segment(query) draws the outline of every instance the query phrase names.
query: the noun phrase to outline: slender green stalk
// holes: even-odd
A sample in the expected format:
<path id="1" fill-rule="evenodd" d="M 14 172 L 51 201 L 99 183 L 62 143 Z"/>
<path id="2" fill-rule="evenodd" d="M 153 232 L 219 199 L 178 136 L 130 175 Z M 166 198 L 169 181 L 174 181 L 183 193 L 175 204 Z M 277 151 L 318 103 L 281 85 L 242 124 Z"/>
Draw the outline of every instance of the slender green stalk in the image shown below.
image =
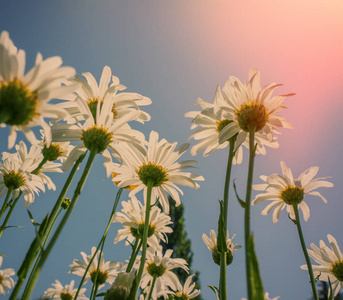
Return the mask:
<path id="1" fill-rule="evenodd" d="M 25 294 L 23 294 L 22 300 L 26 300 L 30 299 L 31 294 L 37 281 L 42 268 L 47 258 L 59 236 L 65 225 L 81 193 L 83 187 L 85 183 L 91 168 L 92 164 L 97 153 L 93 151 L 91 151 L 88 158 L 85 168 L 76 188 L 75 192 L 70 205 L 68 209 L 56 230 L 49 243 L 47 247 L 43 252 L 36 269 L 34 273 L 31 281 Z"/>
<path id="2" fill-rule="evenodd" d="M 246 273 L 248 293 L 248 300 L 252 300 L 252 289 L 250 277 L 251 277 L 251 270 L 248 255 L 248 242 L 250 234 L 250 219 L 251 197 L 252 192 L 253 172 L 254 168 L 255 148 L 254 140 L 255 134 L 255 128 L 250 128 L 249 133 L 249 150 L 250 154 L 249 159 L 249 164 L 247 184 L 246 190 L 245 209 L 245 246 L 246 268 Z"/>
<path id="3" fill-rule="evenodd" d="M 22 286 L 25 280 L 30 268 L 36 257 L 40 248 L 40 240 L 36 237 L 35 237 L 29 248 L 22 264 L 17 273 L 18 280 L 14 288 L 10 297 L 10 300 L 16 300 Z M 52 230 L 52 225 L 55 219 L 55 215 L 56 215 L 67 192 L 79 166 L 83 160 L 86 154 L 82 154 L 75 163 L 65 183 L 55 204 L 48 220 L 47 228 L 51 228 Z M 44 239 L 46 232 L 42 232 L 42 239 Z"/>
<path id="4" fill-rule="evenodd" d="M 313 295 L 314 299 L 317 300 L 319 299 L 318 296 L 317 290 L 312 267 L 310 260 L 305 243 L 301 227 L 298 209 L 297 204 L 294 204 L 293 207 L 295 215 L 297 228 L 299 236 L 300 241 L 305 258 L 308 269 Z"/>
<path id="5" fill-rule="evenodd" d="M 37 175 L 39 171 L 42 167 L 48 160 L 48 159 L 44 157 L 43 159 L 36 169 L 31 172 L 33 174 Z"/>
<path id="6" fill-rule="evenodd" d="M 226 252 L 222 253 L 221 251 L 220 256 L 220 280 L 219 284 L 220 300 L 225 300 L 227 299 L 226 280 L 226 263 L 227 263 L 226 259 L 227 257 Z"/>
<path id="7" fill-rule="evenodd" d="M 0 211 L 0 220 L 1 218 L 5 212 L 8 206 L 7 203 L 8 205 L 8 201 L 13 189 L 11 186 L 9 189 L 8 187 L 8 193 L 7 191 L 6 197 L 4 201 L 3 205 Z"/>
<path id="8" fill-rule="evenodd" d="M 147 190 L 146 210 L 144 227 L 142 241 L 142 250 L 141 261 L 137 276 L 136 275 L 135 283 L 137 283 L 133 286 L 133 290 L 130 293 L 130 300 L 134 300 L 136 295 L 144 268 L 146 257 L 147 244 L 150 215 L 151 205 L 151 194 L 153 185 L 153 181 L 148 179 Z"/>
<path id="9" fill-rule="evenodd" d="M 18 202 L 18 201 L 22 194 L 22 192 L 21 190 L 18 196 L 11 205 L 10 208 L 10 209 L 7 214 L 3 223 L 1 226 L 0 233 L 0 237 L 2 236 L 3 232 L 4 231 L 6 227 L 10 217 L 14 209 L 14 208 Z"/>
<path id="10" fill-rule="evenodd" d="M 79 292 L 82 286 L 89 269 L 100 247 L 101 247 L 101 254 L 102 252 L 103 246 L 105 242 L 109 228 L 112 222 L 113 217 L 115 213 L 121 196 L 123 189 L 124 188 L 120 188 L 117 193 L 114 203 L 109 221 L 101 239 L 94 254 L 93 255 L 86 269 L 78 287 L 78 289 L 74 297 L 74 299 L 77 299 Z M 98 268 L 99 266 L 100 259 L 99 257 Z"/>
<path id="11" fill-rule="evenodd" d="M 154 275 L 150 290 L 147 300 L 150 300 L 151 298 L 154 287 L 156 280 L 157 277 L 155 276 Z"/>
<path id="12" fill-rule="evenodd" d="M 132 254 L 129 261 L 126 271 L 128 273 L 130 272 L 132 268 L 136 258 L 140 249 L 142 244 L 142 240 L 141 238 L 137 238 L 135 241 L 135 243 L 133 249 Z"/>
<path id="13" fill-rule="evenodd" d="M 58 217 L 62 210 L 62 208 L 61 208 L 58 213 L 54 219 L 54 220 L 52 224 L 48 230 L 48 232 L 43 244 L 40 251 L 37 259 L 32 269 L 29 277 L 27 282 L 29 283 L 30 282 L 37 265 L 40 258 L 42 254 L 42 252 L 48 240 L 51 233 L 53 227 Z M 27 289 L 27 285 L 24 291 L 24 293 L 25 293 Z"/>

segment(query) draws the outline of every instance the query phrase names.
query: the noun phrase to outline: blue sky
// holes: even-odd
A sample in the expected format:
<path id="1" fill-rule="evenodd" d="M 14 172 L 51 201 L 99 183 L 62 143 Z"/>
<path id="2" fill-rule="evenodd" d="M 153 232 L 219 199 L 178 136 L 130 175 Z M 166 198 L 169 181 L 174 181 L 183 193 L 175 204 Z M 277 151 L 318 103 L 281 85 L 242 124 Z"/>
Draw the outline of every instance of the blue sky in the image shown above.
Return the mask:
<path id="1" fill-rule="evenodd" d="M 278 139 L 280 149 L 268 149 L 266 156 L 257 156 L 253 183 L 260 183 L 258 176 L 281 172 L 279 162 L 284 160 L 296 176 L 314 164 L 320 167 L 318 177 L 331 176 L 335 188 L 319 190 L 328 199 L 328 205 L 315 197 L 308 199 L 311 215 L 308 223 L 302 222 L 308 249 L 311 242 L 318 244 L 328 233 L 332 234 L 343 248 L 341 188 L 340 184 L 343 173 L 342 153 L 342 117 L 341 84 L 343 76 L 343 23 L 342 19 L 343 5 L 341 1 L 275 1 L 269 0 L 217 1 L 94 1 L 86 0 L 64 1 L 3 1 L 0 13 L 0 30 L 7 30 L 16 46 L 26 51 L 28 71 L 33 65 L 35 56 L 38 51 L 45 57 L 57 55 L 62 57 L 65 65 L 73 66 L 77 73 L 90 72 L 99 80 L 103 67 L 107 64 L 130 92 L 137 92 L 152 99 L 152 105 L 144 108 L 153 118 L 144 125 L 132 125 L 147 136 L 152 129 L 171 142 L 185 143 L 190 135 L 190 119 L 184 117 L 185 112 L 197 109 L 193 104 L 199 96 L 208 103 L 212 101 L 217 84 L 223 85 L 231 75 L 247 81 L 249 68 L 255 66 L 261 70 L 262 85 L 272 82 L 284 83 L 276 92 L 283 94 L 293 92 L 298 95 L 286 100 L 288 109 L 282 113 L 296 130 L 283 130 Z M 91 253 L 91 247 L 97 244 L 105 227 L 116 191 L 111 181 L 105 179 L 106 174 L 99 156 L 73 214 L 44 268 L 34 293 L 37 298 L 57 279 L 66 284 L 79 277 L 67 273 L 74 258 L 81 259 L 80 251 Z M 306 272 L 299 269 L 304 262 L 295 226 L 283 211 L 278 223 L 273 225 L 271 216 L 259 216 L 266 204 L 261 204 L 252 208 L 252 228 L 265 289 L 273 297 L 279 296 L 283 299 L 308 299 L 311 291 Z M 207 159 L 198 154 L 195 158 L 199 163 L 197 172 L 206 178 L 198 191 L 184 187 L 184 196 L 181 200 L 185 206 L 186 227 L 195 254 L 192 268 L 201 272 L 202 291 L 204 299 L 215 299 L 206 285 L 217 285 L 219 268 L 212 263 L 210 254 L 200 236 L 217 227 L 218 199 L 222 199 L 227 153 L 226 149 L 212 153 Z M 7 254 L 3 266 L 17 270 L 35 233 L 22 202 L 13 215 L 10 225 L 25 225 L 25 228 L 7 230 L 0 242 L 1 253 Z M 228 268 L 228 299 L 236 300 L 246 296 L 244 257 L 244 250 L 237 250 L 233 264 Z M 231 192 L 229 212 L 229 232 L 236 235 L 234 242 L 243 245 L 243 212 Z M 129 256 L 129 248 L 121 244 L 114 246 L 113 241 L 119 226 L 113 225 L 110 230 L 104 252 L 106 260 L 124 261 Z M 48 192 L 40 196 L 29 208 L 37 220 L 41 220 L 54 203 L 57 194 Z M 234 167 L 232 178 L 236 178 L 239 194 L 244 195 L 247 167 L 246 160 L 242 165 Z M 2 151 L 7 151 L 7 128 L 0 131 Z M 65 179 L 64 175 L 56 174 L 53 178 L 59 192 Z M 188 152 L 183 159 L 191 159 Z M 128 200 L 126 192 L 121 199 Z"/>

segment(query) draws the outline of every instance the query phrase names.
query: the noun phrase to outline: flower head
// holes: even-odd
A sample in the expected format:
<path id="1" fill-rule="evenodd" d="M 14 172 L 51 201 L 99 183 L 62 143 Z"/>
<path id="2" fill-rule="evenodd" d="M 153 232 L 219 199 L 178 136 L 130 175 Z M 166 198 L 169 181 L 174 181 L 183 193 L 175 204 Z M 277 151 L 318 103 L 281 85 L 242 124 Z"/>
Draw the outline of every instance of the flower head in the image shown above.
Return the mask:
<path id="1" fill-rule="evenodd" d="M 98 251 L 94 258 L 88 271 L 85 278 L 85 283 L 90 279 L 94 284 L 95 278 L 98 285 L 99 285 L 99 289 L 103 287 L 105 282 L 112 284 L 119 270 L 123 264 L 115 261 L 111 261 L 105 262 L 103 254 L 101 255 L 100 262 L 98 255 L 100 255 L 100 251 Z M 83 256 L 84 261 L 82 261 L 75 259 L 71 265 L 70 264 L 71 269 L 69 272 L 79 276 L 83 277 L 86 269 L 96 250 L 96 248 L 92 247 L 92 255 L 87 255 L 83 252 L 81 252 L 82 258 Z"/>
<path id="2" fill-rule="evenodd" d="M 124 272 L 120 272 L 110 288 L 107 291 L 105 295 L 104 300 L 115 300 L 119 299 L 123 300 L 127 300 L 129 299 L 130 291 L 134 278 L 135 280 L 136 273 L 136 269 L 132 269 L 130 273 Z"/>
<path id="3" fill-rule="evenodd" d="M 199 98 L 195 104 L 199 104 L 203 110 L 201 111 L 192 111 L 185 114 L 185 117 L 193 117 L 191 129 L 199 127 L 196 131 L 192 133 L 189 139 L 193 138 L 200 141 L 196 145 L 192 147 L 190 153 L 194 156 L 205 148 L 203 155 L 207 156 L 215 150 L 226 148 L 231 143 L 235 143 L 234 152 L 235 150 L 235 156 L 233 160 L 233 164 L 241 164 L 243 157 L 243 153 L 241 145 L 243 144 L 248 148 L 248 137 L 245 135 L 238 136 L 245 139 L 236 141 L 237 135 L 232 135 L 229 139 L 220 141 L 219 137 L 222 131 L 233 122 L 231 114 L 222 108 L 224 107 L 228 107 L 228 105 L 224 98 L 219 86 L 217 86 L 213 104 L 205 102 Z M 263 135 L 257 132 L 255 138 L 255 143 L 257 143 L 257 153 L 265 154 L 265 146 L 274 147 L 274 148 L 278 147 L 278 143 L 274 140 L 270 141 Z"/>
<path id="4" fill-rule="evenodd" d="M 117 147 L 118 157 L 122 164 L 120 165 L 115 165 L 115 171 L 118 175 L 115 177 L 115 181 L 119 181 L 118 187 L 137 186 L 130 192 L 129 196 L 132 197 L 139 191 L 144 189 L 144 196 L 146 195 L 147 185 L 152 183 L 152 199 L 158 198 L 165 212 L 169 213 L 169 203 L 167 193 L 176 201 L 176 205 L 180 204 L 180 198 L 178 193 L 183 194 L 182 190 L 178 188 L 176 184 L 185 185 L 196 189 L 200 186 L 194 181 L 200 180 L 204 180 L 204 178 L 195 174 L 186 172 L 182 172 L 182 170 L 195 167 L 190 165 L 198 162 L 192 160 L 188 160 L 177 162 L 179 158 L 187 149 L 190 144 L 184 144 L 175 150 L 177 143 L 170 143 L 163 139 L 158 141 L 159 136 L 157 132 L 152 131 L 146 148 L 141 151 L 127 144 Z"/>
<path id="5" fill-rule="evenodd" d="M 278 220 L 281 210 L 286 207 L 290 217 L 294 219 L 295 217 L 293 205 L 297 205 L 302 211 L 304 216 L 304 220 L 307 221 L 310 215 L 309 207 L 303 200 L 306 195 L 311 195 L 318 196 L 326 203 L 327 203 L 326 199 L 318 192 L 314 190 L 320 187 L 333 187 L 333 183 L 323 180 L 330 177 L 325 177 L 313 179 L 317 173 L 319 169 L 318 167 L 311 167 L 305 171 L 296 179 L 294 179 L 291 171 L 284 162 L 280 163 L 283 174 L 283 176 L 275 174 L 268 176 L 261 176 L 259 177 L 267 183 L 265 184 L 253 185 L 253 189 L 261 191 L 266 191 L 266 193 L 257 195 L 252 202 L 252 205 L 257 204 L 266 200 L 271 200 L 272 202 L 262 211 L 261 215 L 267 215 L 274 207 L 273 217 L 273 221 L 275 224 Z"/>
<path id="6" fill-rule="evenodd" d="M 331 249 L 321 240 L 319 244 L 319 249 L 315 244 L 311 243 L 311 249 L 313 250 L 308 250 L 308 255 L 320 265 L 312 265 L 315 277 L 319 276 L 319 280 L 328 281 L 328 277 L 331 283 L 334 296 L 337 295 L 341 287 L 343 288 L 343 254 L 338 245 L 336 239 L 332 235 L 328 234 L 327 236 Z M 302 265 L 300 269 L 308 270 L 307 265 Z"/>
<path id="7" fill-rule="evenodd" d="M 44 293 L 43 299 L 48 298 L 46 299 L 66 300 L 70 300 L 74 299 L 75 296 L 78 289 L 76 287 L 74 290 L 74 287 L 75 281 L 73 280 L 68 284 L 64 286 L 57 280 L 54 281 L 56 282 L 52 284 L 53 288 L 48 288 Z M 88 299 L 84 294 L 86 290 L 86 288 L 81 288 L 78 295 L 78 299 L 83 300 L 88 300 Z"/>
<path id="8" fill-rule="evenodd" d="M 146 206 L 143 206 L 136 198 L 132 198 L 132 199 L 126 202 L 122 200 L 122 205 L 123 207 L 122 212 L 117 212 L 114 217 L 113 222 L 121 222 L 125 229 L 120 229 L 114 241 L 116 243 L 126 238 L 126 244 L 132 243 L 136 238 L 142 238 L 145 221 Z M 167 238 L 166 233 L 171 233 L 172 229 L 168 225 L 172 224 L 170 217 L 161 211 L 159 207 L 153 206 L 150 211 L 150 215 L 148 231 L 148 239 L 147 241 L 149 245 L 156 247 L 158 246 L 160 240 L 167 242 Z"/>
<path id="9" fill-rule="evenodd" d="M 221 107 L 229 114 L 228 120 L 234 120 L 219 133 L 219 141 L 221 144 L 237 134 L 236 148 L 245 141 L 249 131 L 259 132 L 267 137 L 270 142 L 274 141 L 273 133 L 280 133 L 278 127 L 293 128 L 283 117 L 278 115 L 281 109 L 285 107 L 284 102 L 285 97 L 294 95 L 294 94 L 271 96 L 274 90 L 280 84 L 270 84 L 265 87 L 261 88 L 260 81 L 260 71 L 252 67 L 249 72 L 249 83 L 243 83 L 235 77 L 231 76 L 224 86 L 223 91 L 223 96 L 227 104 Z"/>
<path id="10" fill-rule="evenodd" d="M 176 289 L 173 289 L 173 291 L 171 294 L 173 295 L 173 299 L 178 300 L 187 300 L 195 298 L 200 295 L 200 290 L 196 289 L 195 288 L 195 283 L 192 284 L 192 280 L 194 276 L 195 275 L 192 275 L 188 277 L 184 285 L 182 286 L 180 282 L 178 280 Z"/>
<path id="11" fill-rule="evenodd" d="M 14 270 L 12 268 L 9 268 L 5 269 L 0 269 L 0 294 L 5 295 L 8 293 L 8 290 L 13 288 L 15 283 L 12 278 L 11 276 L 14 276 L 15 274 Z M 0 268 L 1 266 L 3 261 L 3 257 L 1 255 L 0 257 Z"/>
<path id="12" fill-rule="evenodd" d="M 218 265 L 220 265 L 220 254 L 217 249 L 217 239 L 216 234 L 214 230 L 210 230 L 210 238 L 205 234 L 203 234 L 202 238 L 204 242 L 208 248 L 212 253 L 212 257 L 214 262 Z M 242 247 L 243 246 L 236 244 L 235 246 L 232 242 L 232 241 L 235 236 L 235 233 L 230 239 L 229 237 L 229 233 L 227 230 L 226 238 L 226 242 L 228 251 L 226 252 L 227 258 L 227 265 L 231 264 L 233 259 L 233 251 Z"/>
<path id="13" fill-rule="evenodd" d="M 43 118 L 60 118 L 66 115 L 65 110 L 57 106 L 47 103 L 53 98 L 63 96 L 68 94 L 75 88 L 60 85 L 65 79 L 74 75 L 76 71 L 70 67 L 61 67 L 62 61 L 60 57 L 53 57 L 43 60 L 42 55 L 38 52 L 35 65 L 25 76 L 25 52 L 16 48 L 10 38 L 8 32 L 3 31 L 0 36 L 0 123 L 3 128 L 5 125 L 11 126 L 8 143 L 10 149 L 14 146 L 16 139 L 16 131 L 23 131 L 27 139 L 32 143 L 36 143 L 37 141 L 30 127 L 40 126 L 44 129 L 48 145 L 50 145 L 51 139 L 51 132 L 50 127 Z"/>

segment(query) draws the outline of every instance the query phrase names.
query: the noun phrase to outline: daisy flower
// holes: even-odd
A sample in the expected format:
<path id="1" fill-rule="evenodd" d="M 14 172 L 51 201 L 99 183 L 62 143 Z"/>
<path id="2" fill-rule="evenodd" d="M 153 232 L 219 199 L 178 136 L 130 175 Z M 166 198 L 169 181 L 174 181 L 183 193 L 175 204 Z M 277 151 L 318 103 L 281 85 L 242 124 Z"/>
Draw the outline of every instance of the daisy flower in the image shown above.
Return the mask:
<path id="1" fill-rule="evenodd" d="M 222 93 L 218 84 L 216 91 L 213 104 L 205 102 L 199 98 L 195 104 L 199 104 L 203 110 L 201 111 L 192 111 L 185 114 L 185 117 L 193 117 L 191 129 L 193 129 L 199 126 L 197 130 L 190 135 L 189 139 L 193 138 L 200 141 L 196 145 L 192 147 L 190 153 L 194 156 L 205 148 L 203 155 L 205 157 L 215 150 L 226 148 L 230 144 L 230 139 L 220 142 L 219 139 L 220 132 L 234 121 L 229 119 L 232 116 L 226 111 L 221 108 L 228 105 L 224 100 Z M 256 133 L 255 143 L 257 143 L 257 153 L 265 154 L 265 145 L 275 148 L 279 147 L 276 141 L 270 142 L 263 134 Z M 243 157 L 243 153 L 241 145 L 242 143 L 248 148 L 248 140 L 246 135 L 244 141 L 237 141 L 234 148 L 235 156 L 233 160 L 233 164 L 241 164 Z M 242 134 L 240 137 L 244 137 Z M 235 142 L 232 139 L 231 142 Z"/>
<path id="2" fill-rule="evenodd" d="M 201 235 L 204 242 L 210 251 L 211 251 L 213 260 L 217 265 L 220 265 L 220 254 L 217 249 L 217 239 L 216 234 L 214 230 L 210 230 L 210 238 L 205 234 Z M 230 239 L 229 235 L 229 231 L 227 231 L 226 238 L 226 242 L 228 251 L 226 252 L 227 258 L 227 265 L 231 264 L 233 260 L 233 251 L 242 247 L 243 246 L 236 244 L 235 246 L 232 242 L 232 241 L 235 236 L 235 233 Z"/>
<path id="3" fill-rule="evenodd" d="M 133 147 L 128 144 L 117 146 L 118 158 L 121 162 L 121 165 L 115 165 L 117 175 L 114 180 L 119 182 L 118 187 L 137 186 L 130 192 L 129 196 L 132 197 L 139 191 L 144 190 L 144 196 L 146 195 L 148 182 L 153 182 L 152 195 L 152 199 L 158 198 L 165 212 L 169 214 L 169 203 L 167 193 L 176 201 L 176 205 L 181 204 L 178 192 L 183 195 L 182 189 L 178 188 L 176 184 L 186 185 L 193 188 L 198 189 L 199 185 L 194 181 L 199 180 L 204 180 L 204 178 L 195 174 L 181 171 L 190 168 L 195 168 L 190 165 L 198 162 L 192 160 L 188 160 L 177 162 L 178 158 L 187 150 L 189 144 L 184 144 L 175 150 L 177 143 L 170 143 L 163 139 L 158 142 L 158 132 L 152 131 L 146 148 L 141 151 Z"/>
<path id="4" fill-rule="evenodd" d="M 311 167 L 303 172 L 297 179 L 294 179 L 291 171 L 284 162 L 280 162 L 281 167 L 283 174 L 283 176 L 275 174 L 268 176 L 260 176 L 261 179 L 267 183 L 264 184 L 253 185 L 253 189 L 266 192 L 266 193 L 257 195 L 252 202 L 252 205 L 268 200 L 272 201 L 261 213 L 261 215 L 266 216 L 274 207 L 273 218 L 274 223 L 278 222 L 280 212 L 286 207 L 287 211 L 292 219 L 295 219 L 295 215 L 293 205 L 297 205 L 302 210 L 305 222 L 309 219 L 310 213 L 308 205 L 303 200 L 306 195 L 312 195 L 320 197 L 327 204 L 327 200 L 318 192 L 314 190 L 320 187 L 333 187 L 333 183 L 323 180 L 331 177 L 324 177 L 313 179 L 316 175 L 319 169 L 317 166 Z"/>
<path id="5" fill-rule="evenodd" d="M 143 136 L 140 132 L 131 129 L 127 123 L 137 117 L 141 112 L 137 110 L 133 110 L 126 115 L 117 120 L 113 120 L 113 113 L 111 109 L 113 105 L 113 100 L 108 93 L 103 102 L 97 101 L 96 115 L 94 115 L 87 103 L 78 97 L 75 101 L 80 109 L 85 119 L 84 123 L 70 124 L 57 124 L 52 127 L 53 142 L 58 142 L 77 141 L 81 142 L 71 152 L 69 156 L 62 166 L 63 171 L 68 170 L 79 157 L 88 150 L 102 154 L 105 161 L 105 166 L 108 178 L 112 172 L 112 159 L 108 148 L 114 150 L 119 142 L 126 142 L 132 144 L 136 147 L 140 147 Z"/>
<path id="6" fill-rule="evenodd" d="M 74 90 L 73 86 L 67 87 L 60 84 L 68 77 L 74 76 L 75 70 L 70 67 L 61 67 L 62 59 L 57 56 L 43 60 L 42 55 L 38 53 L 36 59 L 35 65 L 28 73 L 24 75 L 25 67 L 25 52 L 22 50 L 17 50 L 9 36 L 8 32 L 3 31 L 0 36 L 0 123 L 2 127 L 10 126 L 10 134 L 8 140 L 9 149 L 13 147 L 16 141 L 17 131 L 22 131 L 28 140 L 33 144 L 37 142 L 35 135 L 29 127 L 40 126 L 44 129 L 48 146 L 51 141 L 51 132 L 50 127 L 43 118 L 60 118 L 66 115 L 65 110 L 54 105 L 47 103 L 53 98 L 64 96 Z"/>
<path id="7" fill-rule="evenodd" d="M 128 299 L 130 292 L 131 287 L 136 275 L 136 269 L 132 269 L 130 273 L 124 272 L 120 272 L 111 286 L 107 291 L 105 295 L 104 300 L 119 299 Z"/>
<path id="8" fill-rule="evenodd" d="M 124 85 L 120 84 L 119 78 L 113 75 L 109 66 L 105 66 L 103 69 L 99 84 L 99 86 L 92 74 L 88 72 L 83 73 L 69 80 L 73 84 L 77 85 L 78 89 L 74 93 L 87 104 L 95 117 L 98 101 L 103 102 L 105 98 L 109 96 L 113 101 L 112 111 L 114 119 L 119 119 L 133 111 L 138 109 L 139 106 L 143 106 L 151 104 L 151 100 L 148 98 L 136 93 L 131 93 L 123 92 L 118 94 L 117 92 L 127 89 Z M 68 123 L 74 123 L 73 117 L 77 120 L 82 120 L 83 116 L 78 106 L 73 101 L 69 102 L 59 103 L 59 106 L 66 109 L 71 114 L 67 118 Z M 143 123 L 150 120 L 150 115 L 145 112 L 139 110 L 140 113 L 136 116 L 135 120 Z M 68 100 L 75 100 L 75 94 L 74 96 L 65 98 Z"/>
<path id="9" fill-rule="evenodd" d="M 28 207 L 28 205 L 33 203 L 35 198 L 35 193 L 38 194 L 39 190 L 45 191 L 45 188 L 41 178 L 35 174 L 31 174 L 30 160 L 20 161 L 16 153 L 11 155 L 5 152 L 2 158 L 3 163 L 0 163 L 0 198 L 7 194 L 9 189 L 12 189 L 12 198 L 14 199 L 18 197 L 21 191 L 23 193 L 25 202 L 25 207 Z"/>
<path id="10" fill-rule="evenodd" d="M 294 95 L 294 94 L 271 96 L 276 87 L 280 85 L 273 83 L 261 88 L 260 81 L 260 71 L 252 67 L 249 72 L 249 83 L 243 83 L 235 77 L 231 76 L 223 88 L 223 97 L 227 103 L 222 107 L 229 115 L 227 120 L 233 120 L 219 132 L 219 143 L 223 143 L 237 134 L 236 143 L 236 148 L 246 140 L 249 130 L 254 129 L 254 132 L 259 132 L 267 137 L 270 142 L 274 141 L 273 133 L 280 133 L 278 127 L 293 128 L 283 117 L 278 115 L 281 109 L 285 108 L 284 101 L 285 97 Z"/>
<path id="11" fill-rule="evenodd" d="M 175 300 L 187 300 L 195 298 L 200 295 L 200 290 L 196 289 L 195 288 L 195 283 L 192 284 L 192 277 L 193 279 L 194 275 L 192 275 L 188 277 L 184 285 L 182 286 L 180 282 L 178 280 L 176 290 L 175 288 L 171 294 L 172 294 Z"/>
<path id="12" fill-rule="evenodd" d="M 56 282 L 51 285 L 55 288 L 48 288 L 44 293 L 43 299 L 63 300 L 68 299 L 73 299 L 75 296 L 78 289 L 76 287 L 74 290 L 74 288 L 75 281 L 73 279 L 68 286 L 68 284 L 64 286 L 57 280 L 54 281 Z M 86 288 L 81 288 L 78 295 L 78 299 L 83 300 L 88 300 L 88 298 L 83 294 L 86 292 Z"/>
<path id="13" fill-rule="evenodd" d="M 156 278 L 154 288 L 152 294 L 153 299 L 157 294 L 159 296 L 167 290 L 167 286 L 177 290 L 178 277 L 170 270 L 177 268 L 181 268 L 188 272 L 187 262 L 183 259 L 179 258 L 171 258 L 173 250 L 168 249 L 163 256 L 162 251 L 162 247 L 160 246 L 156 248 L 150 246 L 147 250 L 147 257 L 145 266 L 142 277 L 140 282 L 140 286 L 144 291 L 145 293 L 149 293 L 149 289 L 155 277 Z"/>
<path id="14" fill-rule="evenodd" d="M 13 288 L 15 284 L 11 276 L 14 276 L 15 274 L 15 273 L 14 269 L 10 268 L 6 268 L 8 269 L 0 269 L 0 294 L 5 295 L 8 293 L 8 290 Z M 1 266 L 3 261 L 3 257 L 1 255 L 0 257 L 0 268 Z"/>
<path id="15" fill-rule="evenodd" d="M 327 236 L 331 249 L 321 240 L 319 244 L 319 249 L 315 244 L 311 243 L 311 250 L 307 250 L 309 255 L 318 265 L 312 265 L 315 277 L 319 276 L 319 280 L 326 281 L 328 282 L 328 277 L 332 285 L 332 290 L 335 297 L 337 295 L 341 287 L 343 288 L 343 256 L 342 252 L 339 247 L 336 240 L 332 235 L 328 234 Z M 308 270 L 307 265 L 302 265 L 300 269 Z"/>
<path id="16" fill-rule="evenodd" d="M 123 264 L 115 261 L 111 261 L 105 262 L 104 257 L 103 253 L 98 266 L 99 257 L 97 256 L 100 255 L 100 251 L 98 251 L 94 258 L 88 271 L 85 278 L 84 285 L 90 278 L 93 284 L 97 276 L 96 283 L 100 286 L 97 288 L 101 289 L 104 285 L 105 282 L 112 284 L 119 270 Z M 68 272 L 80 276 L 82 278 L 88 265 L 96 250 L 96 247 L 92 247 L 92 255 L 87 255 L 83 252 L 81 252 L 84 261 L 79 261 L 81 260 L 74 259 L 73 264 L 69 265 L 72 269 Z"/>
<path id="17" fill-rule="evenodd" d="M 117 235 L 114 241 L 116 243 L 126 238 L 126 245 L 132 244 L 133 241 L 138 238 L 142 238 L 143 234 L 144 226 L 145 222 L 146 206 L 144 206 L 136 199 L 134 198 L 126 202 L 125 201 L 121 202 L 123 207 L 122 212 L 117 212 L 113 218 L 113 222 L 120 222 L 125 228 L 119 230 Z M 167 243 L 167 238 L 166 233 L 170 233 L 173 231 L 168 225 L 172 224 L 170 217 L 161 211 L 159 207 L 153 206 L 150 211 L 149 225 L 148 232 L 148 238 L 147 242 L 149 246 L 158 247 L 160 240 Z"/>
<path id="18" fill-rule="evenodd" d="M 281 297 L 279 296 L 274 298 L 270 298 L 269 295 L 269 293 L 265 293 L 264 296 L 264 300 L 277 300 Z M 246 298 L 242 298 L 241 300 L 248 300 Z"/>

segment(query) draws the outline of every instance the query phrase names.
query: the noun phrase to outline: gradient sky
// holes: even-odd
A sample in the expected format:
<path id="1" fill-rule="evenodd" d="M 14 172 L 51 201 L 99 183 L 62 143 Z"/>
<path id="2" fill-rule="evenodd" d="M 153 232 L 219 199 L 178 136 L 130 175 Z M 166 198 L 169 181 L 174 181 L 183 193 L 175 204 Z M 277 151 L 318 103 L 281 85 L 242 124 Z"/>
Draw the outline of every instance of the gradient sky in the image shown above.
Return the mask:
<path id="1" fill-rule="evenodd" d="M 268 149 L 266 156 L 256 156 L 254 183 L 261 183 L 258 176 L 280 173 L 280 160 L 285 161 L 296 177 L 304 170 L 315 165 L 320 167 L 318 176 L 330 176 L 335 188 L 318 190 L 329 200 L 326 205 L 317 197 L 307 198 L 311 213 L 309 221 L 302 223 L 307 246 L 325 239 L 328 233 L 332 234 L 343 248 L 342 194 L 343 163 L 341 158 L 343 131 L 342 121 L 343 37 L 343 0 L 288 1 L 274 0 L 208 1 L 202 0 L 174 1 L 92 1 L 88 0 L 60 1 L 16 1 L 4 0 L 0 10 L 0 30 L 7 30 L 16 46 L 25 50 L 27 55 L 27 70 L 32 67 L 36 53 L 41 52 L 46 57 L 57 55 L 62 57 L 64 64 L 75 67 L 78 73 L 89 71 L 99 80 L 103 66 L 108 65 L 130 92 L 137 92 L 152 99 L 152 106 L 144 108 L 153 118 L 144 125 L 132 125 L 147 136 L 152 129 L 171 142 L 185 143 L 190 135 L 190 119 L 183 117 L 186 112 L 197 109 L 193 104 L 199 96 L 208 103 L 212 101 L 217 84 L 223 85 L 231 75 L 247 81 L 249 68 L 253 66 L 260 69 L 262 85 L 272 82 L 285 84 L 276 90 L 278 94 L 296 93 L 296 96 L 285 99 L 288 109 L 282 113 L 296 130 L 284 129 L 278 139 L 280 149 Z M 117 190 L 109 180 L 105 182 L 105 171 L 99 156 L 74 212 L 45 266 L 34 293 L 36 299 L 57 279 L 66 284 L 75 279 L 78 283 L 79 277 L 67 273 L 74 258 L 81 259 L 80 251 L 90 254 L 91 247 L 97 244 L 104 229 Z M 300 270 L 300 265 L 305 264 L 295 226 L 282 211 L 278 224 L 273 224 L 271 215 L 263 217 L 259 214 L 266 205 L 261 204 L 252 208 L 252 228 L 265 290 L 273 297 L 279 296 L 283 299 L 308 299 L 311 295 L 307 272 Z M 218 199 L 222 199 L 227 153 L 226 149 L 212 153 L 207 159 L 200 154 L 195 157 L 198 162 L 198 173 L 206 177 L 199 191 L 185 188 L 182 200 L 185 206 L 186 227 L 195 254 L 192 268 L 201 272 L 202 291 L 204 299 L 216 299 L 206 285 L 218 285 L 219 268 L 213 264 L 208 250 L 200 237 L 217 227 Z M 31 242 L 34 233 L 22 201 L 12 216 L 11 225 L 26 225 L 20 229 L 12 229 L 5 232 L 0 243 L 0 252 L 7 255 L 2 265 L 17 270 Z M 237 250 L 232 264 L 228 269 L 228 299 L 236 300 L 246 296 L 244 257 L 244 250 Z M 229 234 L 236 234 L 235 243 L 244 244 L 243 232 L 243 211 L 231 194 L 229 212 Z M 130 249 L 121 244 L 114 247 L 112 242 L 119 227 L 115 225 L 110 230 L 104 252 L 105 260 L 126 260 Z M 54 193 L 47 192 L 37 199 L 30 209 L 38 221 L 51 209 L 56 197 Z M 234 167 L 233 174 L 240 194 L 244 195 L 247 166 L 246 160 L 242 165 Z M 7 151 L 7 129 L 1 129 L 1 150 Z M 60 190 L 65 177 L 59 174 L 52 177 Z M 189 159 L 191 155 L 187 154 L 182 159 Z M 127 192 L 122 198 L 127 201 Z"/>

